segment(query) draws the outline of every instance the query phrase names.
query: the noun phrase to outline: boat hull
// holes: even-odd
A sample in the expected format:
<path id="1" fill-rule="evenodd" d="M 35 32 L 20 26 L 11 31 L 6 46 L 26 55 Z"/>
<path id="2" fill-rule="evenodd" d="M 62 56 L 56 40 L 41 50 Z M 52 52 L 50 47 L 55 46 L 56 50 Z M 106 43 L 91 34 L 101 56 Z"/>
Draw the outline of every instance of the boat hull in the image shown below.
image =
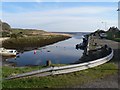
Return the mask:
<path id="1" fill-rule="evenodd" d="M 6 53 L 0 53 L 0 55 L 5 56 L 16 56 L 16 54 Z"/>
<path id="2" fill-rule="evenodd" d="M 15 50 L 8 49 L 0 48 L 0 55 L 5 56 L 16 56 L 17 55 L 17 51 Z"/>

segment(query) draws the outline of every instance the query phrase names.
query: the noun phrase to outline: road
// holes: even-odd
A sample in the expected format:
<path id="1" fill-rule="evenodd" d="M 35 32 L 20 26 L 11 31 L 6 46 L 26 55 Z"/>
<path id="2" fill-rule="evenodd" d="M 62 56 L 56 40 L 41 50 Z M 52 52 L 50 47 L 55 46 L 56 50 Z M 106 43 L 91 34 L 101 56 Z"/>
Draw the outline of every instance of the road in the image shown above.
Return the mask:
<path id="1" fill-rule="evenodd" d="M 119 85 L 119 83 L 118 83 L 120 79 L 119 75 L 120 77 L 120 71 L 119 69 L 118 74 L 113 75 L 98 79 L 88 83 L 87 83 L 83 85 L 73 87 L 75 88 L 120 88 Z M 117 66 L 118 64 L 118 68 L 120 68 L 120 62 L 119 64 L 120 54 L 119 56 L 120 52 L 120 43 L 118 42 L 113 41 L 111 40 L 101 39 L 97 39 L 96 42 L 98 44 L 103 45 L 107 44 L 109 46 L 114 50 L 114 54 L 113 61 L 111 62 L 114 62 Z"/>

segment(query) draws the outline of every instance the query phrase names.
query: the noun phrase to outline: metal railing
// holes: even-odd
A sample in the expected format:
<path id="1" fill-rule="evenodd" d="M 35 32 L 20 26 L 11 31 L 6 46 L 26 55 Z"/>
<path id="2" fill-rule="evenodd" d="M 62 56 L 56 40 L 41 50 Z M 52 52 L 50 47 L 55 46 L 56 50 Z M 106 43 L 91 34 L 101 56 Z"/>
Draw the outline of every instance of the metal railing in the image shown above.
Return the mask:
<path id="1" fill-rule="evenodd" d="M 64 66 L 56 67 L 51 67 L 39 70 L 34 71 L 21 74 L 15 75 L 16 76 L 11 76 L 7 78 L 4 79 L 10 80 L 8 79 L 13 79 L 23 77 L 35 75 L 39 74 L 39 76 L 46 76 L 51 75 L 62 74 L 74 72 L 87 69 L 100 65 L 105 63 L 112 59 L 113 55 L 113 51 L 111 48 L 111 53 L 105 57 L 92 61 L 87 62 L 78 64 Z"/>

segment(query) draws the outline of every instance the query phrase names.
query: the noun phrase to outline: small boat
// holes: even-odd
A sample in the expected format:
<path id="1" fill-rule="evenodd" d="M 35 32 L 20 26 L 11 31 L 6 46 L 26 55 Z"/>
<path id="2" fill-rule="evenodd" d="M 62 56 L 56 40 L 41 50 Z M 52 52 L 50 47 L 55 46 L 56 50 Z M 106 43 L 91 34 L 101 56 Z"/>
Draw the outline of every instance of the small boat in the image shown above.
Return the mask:
<path id="1" fill-rule="evenodd" d="M 10 49 L 0 48 L 0 54 L 3 56 L 16 56 L 18 52 L 16 50 Z"/>

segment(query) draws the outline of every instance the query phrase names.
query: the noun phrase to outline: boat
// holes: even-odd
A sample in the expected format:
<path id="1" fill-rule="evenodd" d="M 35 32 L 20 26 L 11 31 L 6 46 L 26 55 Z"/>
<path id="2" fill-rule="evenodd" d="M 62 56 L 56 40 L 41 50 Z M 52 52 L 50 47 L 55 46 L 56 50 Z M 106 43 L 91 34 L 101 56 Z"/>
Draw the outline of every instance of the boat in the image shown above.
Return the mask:
<path id="1" fill-rule="evenodd" d="M 3 56 L 16 56 L 18 52 L 16 50 L 10 49 L 0 48 L 0 54 Z"/>

